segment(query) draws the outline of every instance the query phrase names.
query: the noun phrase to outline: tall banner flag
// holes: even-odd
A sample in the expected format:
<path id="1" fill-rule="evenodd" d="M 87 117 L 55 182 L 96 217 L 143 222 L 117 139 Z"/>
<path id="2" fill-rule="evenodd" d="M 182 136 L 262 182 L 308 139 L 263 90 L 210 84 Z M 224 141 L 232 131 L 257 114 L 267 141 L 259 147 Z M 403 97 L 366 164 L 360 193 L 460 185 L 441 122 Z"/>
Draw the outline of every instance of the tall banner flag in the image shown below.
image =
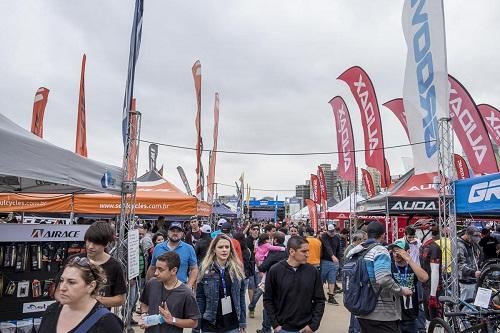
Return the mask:
<path id="1" fill-rule="evenodd" d="M 311 199 L 316 203 L 321 203 L 321 197 L 320 190 L 319 179 L 317 175 L 311 174 L 310 177 L 311 195 Z"/>
<path id="2" fill-rule="evenodd" d="M 181 179 L 186 189 L 186 193 L 191 196 L 193 195 L 188 181 L 184 171 L 182 167 L 180 166 L 178 166 L 177 169 Z"/>
<path id="3" fill-rule="evenodd" d="M 361 167 L 362 172 L 362 176 L 365 188 L 367 193 L 370 198 L 376 195 L 376 193 L 374 185 L 372 176 L 366 169 L 362 168 Z"/>
<path id="4" fill-rule="evenodd" d="M 465 160 L 461 155 L 457 154 L 453 154 L 454 163 L 457 176 L 457 179 L 465 179 L 470 177 L 469 170 L 467 164 Z"/>
<path id="5" fill-rule="evenodd" d="M 44 87 L 39 87 L 35 95 L 33 109 L 31 128 L 31 132 L 43 139 L 43 123 L 45 110 L 48 99 L 49 92 L 50 90 Z"/>
<path id="6" fill-rule="evenodd" d="M 377 99 L 373 85 L 370 78 L 364 70 L 357 66 L 350 68 L 337 78 L 347 83 L 360 109 L 365 142 L 365 161 L 368 166 L 376 168 L 381 174 L 381 187 L 387 187 L 390 182 L 385 173 L 385 167 L 384 162 L 385 158 L 382 128 L 380 114 Z"/>
<path id="7" fill-rule="evenodd" d="M 481 104 L 477 106 L 481 114 L 485 123 L 490 136 L 495 141 L 496 145 L 500 147 L 500 110 L 499 110 L 492 106 L 487 104 Z"/>
<path id="8" fill-rule="evenodd" d="M 251 190 L 249 184 L 247 184 L 246 202 L 247 210 L 249 209 L 250 193 Z"/>
<path id="9" fill-rule="evenodd" d="M 200 200 L 205 200 L 204 195 L 205 175 L 203 165 L 204 164 L 200 163 L 200 186 L 202 191 L 201 192 L 200 196 Z"/>
<path id="10" fill-rule="evenodd" d="M 403 92 L 403 101 L 408 127 L 408 131 L 412 148 L 415 170 L 415 174 L 438 171 L 438 119 L 448 116 L 448 92 L 445 32 L 443 1 L 439 0 L 425 1 L 405 0 L 402 15 L 402 25 L 407 47 L 407 53 Z"/>
<path id="11" fill-rule="evenodd" d="M 148 151 L 149 153 L 149 169 L 150 171 L 157 170 L 156 166 L 158 153 L 158 145 L 156 144 L 150 144 L 149 147 Z"/>
<path id="12" fill-rule="evenodd" d="M 390 110 L 397 118 L 400 122 L 404 129 L 410 142 L 411 142 L 410 134 L 409 134 L 407 121 L 404 106 L 403 100 L 402 98 L 399 98 L 388 101 L 382 105 L 384 106 Z"/>
<path id="13" fill-rule="evenodd" d="M 128 173 L 128 180 L 133 180 L 136 176 L 136 170 L 135 165 L 137 156 L 138 144 L 137 140 L 138 130 L 138 116 L 135 112 L 130 118 L 130 129 L 129 127 L 130 135 L 130 148 L 127 173 Z M 131 109 L 132 111 L 136 111 L 136 100 L 134 97 L 132 100 Z"/>
<path id="14" fill-rule="evenodd" d="M 326 180 L 325 178 L 323 169 L 319 165 L 318 167 L 317 174 L 319 182 L 320 192 L 320 199 L 321 207 L 322 207 L 325 212 L 327 208 L 327 191 Z"/>
<path id="15" fill-rule="evenodd" d="M 385 173 L 388 180 L 387 183 L 387 187 L 389 187 L 392 183 L 391 177 L 390 174 L 391 176 L 389 165 L 387 159 L 383 159 L 385 160 Z"/>
<path id="16" fill-rule="evenodd" d="M 200 200 L 202 191 L 203 193 L 201 174 L 201 158 L 203 147 L 202 139 L 201 134 L 201 64 L 198 59 L 194 64 L 192 68 L 192 72 L 194 83 L 196 96 L 197 108 L 195 120 L 195 125 L 197 134 L 196 151 L 196 195 Z"/>
<path id="17" fill-rule="evenodd" d="M 143 0 L 136 0 L 134 14 L 133 24 L 131 34 L 129 56 L 128 72 L 125 93 L 122 120 L 122 133 L 124 146 L 127 150 L 126 144 L 129 131 L 130 122 L 129 117 L 129 111 L 132 110 L 131 107 L 133 95 L 135 72 L 136 64 L 139 54 L 142 32 L 142 24 L 144 4 Z"/>
<path id="18" fill-rule="evenodd" d="M 337 146 L 339 154 L 339 177 L 348 180 L 355 182 L 356 175 L 355 148 L 352 125 L 348 109 L 342 97 L 336 95 L 329 103 L 332 107 L 336 125 L 337 141 Z"/>
<path id="19" fill-rule="evenodd" d="M 218 144 L 218 134 L 219 112 L 219 94 L 215 92 L 214 115 L 214 120 L 213 143 L 213 147 L 209 157 L 209 169 L 207 189 L 207 199 L 209 203 L 213 202 L 215 174 L 216 166 L 216 156 Z"/>
<path id="20" fill-rule="evenodd" d="M 85 95 L 85 85 L 84 81 L 85 73 L 86 59 L 86 55 L 84 54 L 82 59 L 81 74 L 80 86 L 79 95 L 78 108 L 77 127 L 76 136 L 75 153 L 85 157 L 87 157 L 86 132 L 86 118 Z"/>
<path id="21" fill-rule="evenodd" d="M 311 226 L 314 230 L 316 233 L 318 230 L 318 219 L 317 208 L 316 204 L 313 200 L 309 199 L 305 199 L 305 202 L 308 208 Z"/>
<path id="22" fill-rule="evenodd" d="M 453 77 L 449 74 L 450 91 L 449 110 L 452 121 L 452 126 L 469 161 L 471 168 L 475 174 L 489 174 L 498 172 L 498 168 L 493 148 L 486 127 L 473 99 L 464 87 Z"/>

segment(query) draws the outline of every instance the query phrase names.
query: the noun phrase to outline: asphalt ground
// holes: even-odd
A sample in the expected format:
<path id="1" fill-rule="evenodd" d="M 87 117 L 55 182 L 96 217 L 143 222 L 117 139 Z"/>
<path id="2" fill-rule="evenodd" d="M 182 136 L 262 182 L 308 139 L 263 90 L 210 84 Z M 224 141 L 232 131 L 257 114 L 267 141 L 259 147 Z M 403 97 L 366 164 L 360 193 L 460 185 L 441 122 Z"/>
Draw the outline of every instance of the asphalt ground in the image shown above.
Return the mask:
<path id="1" fill-rule="evenodd" d="M 337 306 L 326 303 L 325 305 L 325 309 L 319 330 L 315 332 L 324 333 L 347 333 L 348 331 L 350 317 L 350 313 L 345 308 L 342 303 L 342 294 L 338 294 L 336 298 L 340 305 Z M 261 329 L 262 317 L 262 297 L 259 301 L 255 310 L 255 318 L 249 318 L 247 313 L 247 328 L 246 333 L 256 333 L 256 329 Z M 136 326 L 134 332 L 140 333 L 145 331 Z M 191 329 L 185 329 L 184 332 L 191 333 Z M 325 288 L 325 295 L 327 295 L 327 291 Z"/>

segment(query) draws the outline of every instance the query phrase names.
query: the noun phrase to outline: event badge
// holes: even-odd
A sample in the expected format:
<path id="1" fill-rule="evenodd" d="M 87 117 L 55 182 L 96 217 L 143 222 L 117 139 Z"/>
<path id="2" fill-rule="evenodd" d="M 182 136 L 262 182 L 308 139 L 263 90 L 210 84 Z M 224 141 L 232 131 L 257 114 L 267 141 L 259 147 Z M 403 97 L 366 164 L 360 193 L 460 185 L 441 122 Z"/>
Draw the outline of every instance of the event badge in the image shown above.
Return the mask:
<path id="1" fill-rule="evenodd" d="M 412 298 L 411 294 L 410 296 L 403 296 L 404 309 L 413 309 Z"/>
<path id="2" fill-rule="evenodd" d="M 228 314 L 232 312 L 232 309 L 231 298 L 227 296 L 221 299 L 222 309 L 222 315 L 224 315 Z"/>

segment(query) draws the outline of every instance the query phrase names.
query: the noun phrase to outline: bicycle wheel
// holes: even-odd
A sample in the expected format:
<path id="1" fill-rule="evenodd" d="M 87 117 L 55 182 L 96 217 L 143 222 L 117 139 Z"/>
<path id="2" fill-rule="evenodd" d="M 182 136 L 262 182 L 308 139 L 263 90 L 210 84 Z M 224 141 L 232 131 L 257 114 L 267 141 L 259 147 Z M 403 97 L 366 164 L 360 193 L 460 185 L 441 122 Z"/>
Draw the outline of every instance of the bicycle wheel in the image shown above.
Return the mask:
<path id="1" fill-rule="evenodd" d="M 480 287 L 496 291 L 500 290 L 500 264 L 490 264 L 483 269 L 479 278 L 477 282 L 477 286 L 476 291 Z"/>
<path id="2" fill-rule="evenodd" d="M 440 318 L 436 318 L 432 319 L 429 325 L 428 332 L 429 333 L 455 333 L 455 331 L 451 327 L 444 319 Z"/>

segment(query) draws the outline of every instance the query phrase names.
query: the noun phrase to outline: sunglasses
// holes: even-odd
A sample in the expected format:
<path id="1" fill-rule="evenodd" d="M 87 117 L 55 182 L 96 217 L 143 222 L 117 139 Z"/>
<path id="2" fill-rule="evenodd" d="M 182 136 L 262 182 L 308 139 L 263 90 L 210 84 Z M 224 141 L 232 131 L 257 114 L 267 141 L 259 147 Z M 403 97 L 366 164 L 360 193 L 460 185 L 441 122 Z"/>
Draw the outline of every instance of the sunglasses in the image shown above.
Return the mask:
<path id="1" fill-rule="evenodd" d="M 94 271 L 91 266 L 90 260 L 86 257 L 75 257 L 68 263 L 71 264 L 75 264 L 83 268 L 89 269 L 92 274 L 93 277 L 96 278 L 96 276 L 94 273 Z"/>
<path id="2" fill-rule="evenodd" d="M 259 228 L 252 228 L 251 230 L 255 231 L 259 231 Z"/>

